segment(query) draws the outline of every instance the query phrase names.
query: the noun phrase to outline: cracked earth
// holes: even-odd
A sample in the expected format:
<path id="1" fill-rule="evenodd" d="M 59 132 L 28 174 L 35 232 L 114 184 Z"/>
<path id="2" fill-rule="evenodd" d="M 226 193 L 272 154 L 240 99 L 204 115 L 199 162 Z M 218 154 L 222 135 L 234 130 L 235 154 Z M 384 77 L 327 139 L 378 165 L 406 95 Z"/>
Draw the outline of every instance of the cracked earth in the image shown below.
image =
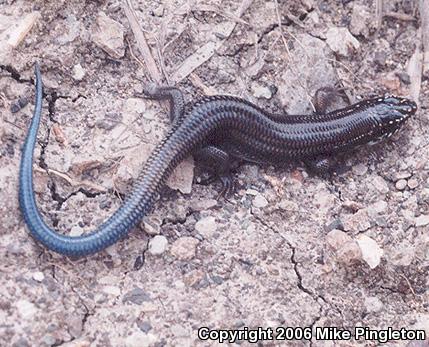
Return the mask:
<path id="1" fill-rule="evenodd" d="M 39 61 L 45 86 L 43 116 L 35 153 L 34 178 L 38 204 L 48 224 L 63 233 L 79 235 L 97 226 L 118 208 L 147 157 L 169 128 L 167 104 L 141 98 L 143 86 L 151 80 L 147 68 L 138 61 L 139 50 L 119 1 L 0 1 L 0 21 L 20 21 L 27 13 L 39 12 L 40 16 L 19 46 L 0 60 L 0 256 L 0 346 L 180 346 L 211 345 L 196 338 L 199 326 L 233 329 L 286 326 L 316 327 L 320 326 L 424 329 L 429 333 L 428 295 L 429 245 L 429 103 L 428 70 L 422 73 L 418 94 L 419 111 L 413 120 L 389 141 L 370 148 L 361 148 L 341 159 L 337 173 L 327 178 L 311 175 L 300 162 L 281 168 L 244 164 L 233 170 L 238 189 L 230 199 L 218 199 L 220 184 L 201 185 L 203 174 L 189 157 L 174 173 L 151 212 L 129 236 L 99 254 L 84 259 L 69 259 L 47 251 L 29 236 L 19 211 L 17 198 L 20 151 L 34 106 L 33 63 Z M 133 1 L 138 18 L 158 65 L 169 78 L 206 42 L 225 40 L 205 62 L 197 67 L 178 84 L 189 103 L 207 92 L 238 95 L 274 112 L 312 113 L 312 97 L 320 86 L 338 86 L 350 102 L 377 94 L 392 93 L 411 97 L 415 93 L 411 58 L 419 45 L 417 37 L 421 23 L 416 1 L 390 1 L 383 6 L 386 13 L 399 12 L 410 17 L 385 17 L 376 28 L 375 5 L 368 1 L 252 1 L 249 9 L 239 18 L 235 15 L 239 2 L 150 1 Z M 101 46 L 95 21 L 105 16 L 122 25 L 124 36 L 114 51 Z M 289 341 L 290 346 L 333 346 L 333 341 Z M 335 342 L 335 346 L 378 345 L 375 341 Z M 224 37 L 224 26 L 237 23 L 229 37 Z M 339 28 L 347 28 L 347 35 L 338 40 Z M 408 345 L 405 340 L 387 345 Z"/>

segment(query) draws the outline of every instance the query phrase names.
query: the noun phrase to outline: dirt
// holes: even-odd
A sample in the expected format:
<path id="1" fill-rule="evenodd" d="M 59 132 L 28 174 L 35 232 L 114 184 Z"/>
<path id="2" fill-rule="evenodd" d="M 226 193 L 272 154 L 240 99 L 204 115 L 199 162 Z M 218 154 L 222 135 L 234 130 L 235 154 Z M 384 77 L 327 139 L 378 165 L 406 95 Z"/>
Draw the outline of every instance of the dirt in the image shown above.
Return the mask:
<path id="1" fill-rule="evenodd" d="M 234 172 L 239 187 L 232 198 L 217 200 L 219 185 L 200 185 L 196 176 L 190 194 L 185 193 L 192 182 L 193 161 L 189 160 L 178 171 L 170 186 L 165 188 L 152 213 L 126 238 L 97 255 L 73 261 L 48 251 L 30 238 L 17 204 L 19 153 L 34 107 L 33 65 L 40 62 L 45 86 L 43 117 L 35 158 L 35 185 L 38 203 L 47 223 L 64 233 L 79 234 L 96 226 L 116 210 L 150 152 L 169 127 L 167 105 L 141 98 L 142 87 L 151 80 L 147 69 L 135 59 L 141 56 L 120 1 L 6 1 L 0 2 L 0 21 L 19 21 L 26 14 L 38 11 L 40 15 L 21 43 L 0 61 L 0 197 L 0 344 L 4 346 L 184 346 L 215 344 L 198 340 L 197 330 L 203 326 L 213 329 L 253 329 L 257 327 L 337 327 L 350 330 L 359 325 L 373 329 L 424 329 L 429 335 L 429 232 L 429 115 L 429 76 L 425 72 L 419 85 L 419 111 L 411 122 L 388 142 L 356 150 L 342 160 L 341 172 L 328 178 L 311 175 L 300 162 L 283 169 L 269 166 L 243 165 Z M 372 1 L 254 1 L 239 21 L 234 15 L 239 2 L 149 1 L 133 1 L 139 21 L 159 66 L 168 77 L 207 41 L 225 40 L 212 56 L 178 84 L 190 103 L 207 90 L 241 96 L 269 110 L 312 113 L 312 96 L 322 85 L 342 88 L 351 103 L 370 95 L 389 93 L 411 95 L 408 64 L 419 43 L 420 16 L 417 2 L 406 0 L 385 2 L 383 13 L 406 13 L 412 20 L 384 17 L 377 28 L 376 8 Z M 100 14 L 120 24 L 106 27 L 116 31 L 115 47 L 103 48 L 93 34 Z M 293 340 L 287 346 L 378 345 L 377 340 L 321 341 Z M 229 38 L 215 33 L 236 20 L 236 26 Z M 341 39 L 335 39 L 336 27 L 348 28 Z M 389 341 L 387 345 L 404 346 L 410 341 Z M 19 99 L 28 98 L 29 105 L 16 106 Z"/>

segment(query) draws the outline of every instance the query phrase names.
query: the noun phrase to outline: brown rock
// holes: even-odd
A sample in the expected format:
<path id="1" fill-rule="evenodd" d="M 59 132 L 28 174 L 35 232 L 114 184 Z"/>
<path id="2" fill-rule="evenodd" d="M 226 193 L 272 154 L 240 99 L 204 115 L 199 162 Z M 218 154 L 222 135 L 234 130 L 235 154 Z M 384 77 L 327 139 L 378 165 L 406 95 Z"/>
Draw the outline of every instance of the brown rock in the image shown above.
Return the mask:
<path id="1" fill-rule="evenodd" d="M 371 227 L 370 221 L 368 213 L 366 209 L 362 209 L 357 212 L 356 213 L 351 215 L 347 215 L 343 220 L 343 224 L 344 228 L 347 231 L 360 232 L 367 230 Z"/>
<path id="2" fill-rule="evenodd" d="M 196 252 L 196 246 L 197 246 L 199 242 L 196 238 L 190 237 L 182 237 L 178 239 L 173 243 L 170 251 L 173 256 L 180 260 L 189 260 L 193 258 L 195 256 Z"/>
<path id="3" fill-rule="evenodd" d="M 108 17 L 104 12 L 100 12 L 96 20 L 96 24 L 93 29 L 92 34 L 92 39 L 96 45 L 97 45 L 112 57 L 118 59 L 124 56 L 125 49 L 124 44 L 124 27 L 118 22 Z"/>

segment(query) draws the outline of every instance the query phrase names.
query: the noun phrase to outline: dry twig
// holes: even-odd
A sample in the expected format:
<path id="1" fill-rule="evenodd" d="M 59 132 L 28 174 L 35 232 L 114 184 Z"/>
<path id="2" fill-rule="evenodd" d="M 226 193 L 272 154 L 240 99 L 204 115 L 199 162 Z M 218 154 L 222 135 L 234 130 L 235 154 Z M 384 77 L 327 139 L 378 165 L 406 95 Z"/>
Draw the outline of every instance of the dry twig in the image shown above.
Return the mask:
<path id="1" fill-rule="evenodd" d="M 419 5 L 421 21 L 422 40 L 423 50 L 423 73 L 429 73 L 429 0 L 420 0 Z"/>
<path id="2" fill-rule="evenodd" d="M 376 0 L 376 5 L 375 3 L 376 11 L 376 28 L 378 31 L 381 27 L 383 15 L 383 0 Z"/>
<path id="3" fill-rule="evenodd" d="M 223 44 L 229 37 L 233 31 L 237 23 L 235 21 L 233 22 L 226 23 L 222 31 L 222 35 L 223 39 L 215 41 L 211 41 L 198 48 L 197 51 L 187 58 L 185 60 L 178 68 L 171 77 L 171 83 L 176 84 L 185 79 L 189 75 L 197 68 L 210 59 L 218 48 L 220 48 Z M 238 10 L 235 14 L 237 18 L 241 17 L 245 11 L 249 8 L 253 0 L 243 0 Z"/>
<path id="4" fill-rule="evenodd" d="M 141 54 L 151 77 L 155 82 L 160 83 L 163 79 L 161 74 L 152 55 L 149 47 L 146 40 L 143 32 L 139 25 L 137 17 L 134 9 L 132 5 L 131 0 L 123 0 L 123 8 L 135 37 L 137 42 L 138 47 Z"/>
<path id="5" fill-rule="evenodd" d="M 404 21 L 416 21 L 416 19 L 415 17 L 404 13 L 394 12 L 388 12 L 383 15 L 383 17 L 388 17 Z"/>
<path id="6" fill-rule="evenodd" d="M 419 47 L 421 45 L 417 45 L 417 46 L 407 65 L 407 72 L 410 77 L 411 82 L 410 87 L 410 94 L 413 100 L 419 104 L 419 98 L 420 94 L 422 77 L 423 65 L 423 54 Z M 421 36 L 419 32 L 418 37 Z"/>

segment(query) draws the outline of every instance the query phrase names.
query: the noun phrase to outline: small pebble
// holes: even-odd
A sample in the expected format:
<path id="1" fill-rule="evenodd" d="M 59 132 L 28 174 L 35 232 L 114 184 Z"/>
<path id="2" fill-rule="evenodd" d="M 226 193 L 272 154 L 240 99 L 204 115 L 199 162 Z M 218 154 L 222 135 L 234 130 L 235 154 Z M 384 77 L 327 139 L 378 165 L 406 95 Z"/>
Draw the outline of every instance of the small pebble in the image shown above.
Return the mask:
<path id="1" fill-rule="evenodd" d="M 141 331 L 145 333 L 148 333 L 152 328 L 151 324 L 147 321 L 145 321 L 137 320 L 136 324 Z"/>
<path id="2" fill-rule="evenodd" d="M 414 259 L 416 254 L 416 250 L 412 245 L 408 243 L 405 248 L 404 245 L 398 246 L 398 249 L 396 249 L 390 252 L 389 256 L 389 260 L 393 265 L 398 266 L 409 266 L 412 262 Z"/>
<path id="3" fill-rule="evenodd" d="M 383 304 L 380 299 L 379 299 L 376 297 L 368 297 L 366 298 L 365 299 L 365 303 L 366 311 L 369 312 L 378 312 L 383 308 Z"/>
<path id="4" fill-rule="evenodd" d="M 360 235 L 357 239 L 358 244 L 361 250 L 363 259 L 369 266 L 372 269 L 376 268 L 380 263 L 382 257 L 384 253 L 383 249 L 378 245 L 376 241 L 369 237 L 365 235 Z"/>
<path id="5" fill-rule="evenodd" d="M 268 202 L 266 198 L 260 194 L 259 194 L 257 195 L 256 195 L 253 201 L 253 206 L 257 208 L 262 208 L 267 206 L 268 204 Z"/>
<path id="6" fill-rule="evenodd" d="M 326 236 L 326 240 L 330 247 L 335 251 L 339 249 L 345 244 L 348 242 L 352 242 L 353 240 L 348 234 L 340 230 L 336 229 L 334 229 L 329 232 Z"/>
<path id="7" fill-rule="evenodd" d="M 154 16 L 158 17 L 162 17 L 164 14 L 164 7 L 161 5 L 159 6 L 153 10 L 153 12 Z"/>
<path id="8" fill-rule="evenodd" d="M 11 105 L 10 109 L 12 113 L 15 113 L 19 111 L 26 106 L 29 102 L 29 100 L 25 97 L 20 97 L 18 100 Z"/>
<path id="9" fill-rule="evenodd" d="M 217 227 L 216 221 L 214 217 L 210 216 L 208 216 L 196 222 L 195 226 L 195 230 L 199 233 L 203 235 L 208 237 L 214 233 L 216 231 Z"/>
<path id="10" fill-rule="evenodd" d="M 395 180 L 406 179 L 410 178 L 413 175 L 409 172 L 405 171 L 401 171 L 397 173 L 396 173 L 394 177 L 395 177 Z"/>
<path id="11" fill-rule="evenodd" d="M 153 346 L 157 340 L 158 340 L 156 336 L 150 333 L 145 333 L 141 331 L 135 331 L 130 335 L 126 337 L 125 342 L 125 347 L 136 347 L 149 346 Z"/>
<path id="12" fill-rule="evenodd" d="M 395 186 L 397 190 L 403 190 L 405 189 L 407 185 L 407 181 L 405 179 L 401 179 L 396 182 Z"/>
<path id="13" fill-rule="evenodd" d="M 389 190 L 388 186 L 385 180 L 380 176 L 375 176 L 372 181 L 372 183 L 377 190 L 381 193 L 387 193 Z"/>
<path id="14" fill-rule="evenodd" d="M 343 219 L 342 217 L 343 221 L 344 230 L 348 231 L 359 232 L 365 231 L 371 227 L 368 211 L 366 209 L 362 209 L 357 212 L 351 215 L 346 215 Z"/>
<path id="15" fill-rule="evenodd" d="M 246 194 L 255 196 L 259 194 L 259 192 L 257 190 L 253 189 L 247 189 L 246 192 Z"/>
<path id="16" fill-rule="evenodd" d="M 168 245 L 168 241 L 166 237 L 162 235 L 157 235 L 149 241 L 149 245 L 148 250 L 150 254 L 155 255 L 159 255 L 163 254 L 166 250 Z"/>
<path id="17" fill-rule="evenodd" d="M 150 295 L 141 288 L 137 287 L 133 287 L 135 288 L 129 291 L 130 292 L 125 293 L 122 299 L 122 302 L 125 303 L 130 302 L 138 305 L 142 305 L 144 302 L 148 302 L 152 301 Z"/>
<path id="18" fill-rule="evenodd" d="M 161 231 L 161 225 L 162 221 L 158 218 L 149 216 L 150 217 L 144 217 L 142 223 L 141 221 L 141 225 L 146 233 L 149 235 L 159 235 Z"/>
<path id="19" fill-rule="evenodd" d="M 373 212 L 377 214 L 380 214 L 386 211 L 388 207 L 388 203 L 386 201 L 382 200 L 380 200 L 370 205 L 368 210 L 370 211 L 368 212 Z"/>
<path id="20" fill-rule="evenodd" d="M 367 173 L 368 169 L 369 168 L 365 165 L 361 163 L 358 164 L 352 167 L 352 169 L 353 173 L 359 176 L 361 176 Z"/>
<path id="21" fill-rule="evenodd" d="M 270 89 L 269 88 L 256 83 L 253 83 L 251 87 L 252 93 L 256 98 L 262 98 L 269 99 L 272 97 L 272 93 Z"/>
<path id="22" fill-rule="evenodd" d="M 336 260 L 340 263 L 342 263 L 346 265 L 350 265 L 357 261 L 362 259 L 362 255 L 361 251 L 357 242 L 344 232 L 339 230 L 334 229 L 327 234 L 326 239 L 327 243 L 335 253 Z"/>
<path id="23" fill-rule="evenodd" d="M 199 242 L 196 238 L 192 237 L 182 237 L 178 239 L 172 244 L 171 250 L 170 250 L 173 256 L 180 260 L 189 260 L 196 256 L 196 248 Z"/>
<path id="24" fill-rule="evenodd" d="M 109 295 L 116 296 L 120 296 L 121 292 L 120 288 L 116 286 L 106 285 L 108 286 L 104 286 L 102 289 L 103 292 Z"/>
<path id="25" fill-rule="evenodd" d="M 125 102 L 124 107 L 124 111 L 132 115 L 136 116 L 142 114 L 144 114 L 144 118 L 153 120 L 152 114 L 149 112 L 145 112 L 146 110 L 146 102 L 144 99 L 140 98 L 128 98 Z"/>
<path id="26" fill-rule="evenodd" d="M 374 28 L 374 20 L 372 19 L 372 15 L 367 6 L 363 5 L 355 4 L 354 3 L 351 15 L 350 26 L 350 32 L 354 35 L 362 35 L 366 38 L 369 34 L 370 30 Z"/>
<path id="27" fill-rule="evenodd" d="M 84 229 L 77 225 L 76 225 L 72 227 L 70 231 L 69 236 L 76 237 L 76 236 L 80 236 L 84 233 Z"/>
<path id="28" fill-rule="evenodd" d="M 23 319 L 31 319 L 36 314 L 37 310 L 36 306 L 31 302 L 27 300 L 21 299 L 23 300 L 18 300 L 15 304 L 16 307 L 18 312 Z"/>
<path id="29" fill-rule="evenodd" d="M 73 68 L 73 78 L 78 81 L 81 81 L 84 77 L 86 73 L 86 72 L 80 64 L 75 64 Z"/>
<path id="30" fill-rule="evenodd" d="M 408 180 L 408 186 L 410 189 L 414 189 L 418 187 L 419 183 L 417 179 L 413 178 L 412 178 Z"/>
<path id="31" fill-rule="evenodd" d="M 208 210 L 214 207 L 218 204 L 217 200 L 213 199 L 199 199 L 201 200 L 193 201 L 191 204 L 191 209 L 194 211 L 201 211 Z"/>
<path id="32" fill-rule="evenodd" d="M 416 227 L 424 226 L 429 224 L 429 215 L 420 215 L 419 217 L 415 218 L 415 223 Z"/>
<path id="33" fill-rule="evenodd" d="M 38 282 L 42 282 L 43 281 L 45 277 L 43 273 L 41 272 L 34 272 L 32 276 L 34 280 Z"/>

